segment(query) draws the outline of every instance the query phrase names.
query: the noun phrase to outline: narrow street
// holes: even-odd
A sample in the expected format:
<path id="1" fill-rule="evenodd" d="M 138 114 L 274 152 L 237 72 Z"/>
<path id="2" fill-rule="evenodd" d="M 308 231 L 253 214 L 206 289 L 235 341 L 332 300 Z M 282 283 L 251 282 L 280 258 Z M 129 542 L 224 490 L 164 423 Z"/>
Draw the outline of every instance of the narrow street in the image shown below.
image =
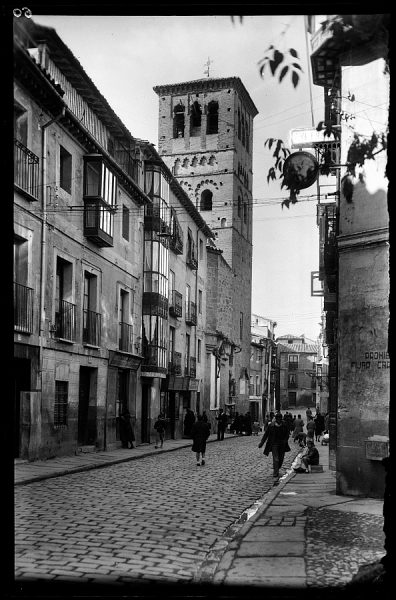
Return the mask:
<path id="1" fill-rule="evenodd" d="M 46 581 L 122 583 L 153 580 L 176 583 L 192 581 L 212 545 L 239 516 L 272 487 L 272 459 L 264 457 L 261 449 L 257 448 L 260 436 L 234 438 L 208 444 L 206 466 L 196 467 L 195 454 L 186 448 L 87 472 L 68 475 L 17 487 L 15 491 L 15 581 Z M 290 467 L 299 447 L 291 443 L 292 451 L 287 453 L 281 475 Z"/>

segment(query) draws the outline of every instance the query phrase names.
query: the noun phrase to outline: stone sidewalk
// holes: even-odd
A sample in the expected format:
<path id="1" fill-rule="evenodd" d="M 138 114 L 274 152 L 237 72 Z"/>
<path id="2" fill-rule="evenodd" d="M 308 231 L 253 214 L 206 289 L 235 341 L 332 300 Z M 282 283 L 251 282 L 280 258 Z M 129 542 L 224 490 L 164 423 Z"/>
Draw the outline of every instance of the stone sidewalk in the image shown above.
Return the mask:
<path id="1" fill-rule="evenodd" d="M 335 473 L 329 470 L 329 448 L 317 443 L 323 472 L 301 473 L 289 472 L 282 477 L 280 485 L 274 487 L 266 496 L 264 502 L 235 535 L 214 545 L 198 577 L 201 582 L 218 584 L 223 589 L 234 586 L 247 586 L 268 588 L 272 590 L 294 590 L 312 592 L 316 589 L 341 591 L 345 584 L 349 583 L 362 565 L 379 560 L 384 555 L 383 512 L 383 500 L 339 496 L 335 495 Z"/>

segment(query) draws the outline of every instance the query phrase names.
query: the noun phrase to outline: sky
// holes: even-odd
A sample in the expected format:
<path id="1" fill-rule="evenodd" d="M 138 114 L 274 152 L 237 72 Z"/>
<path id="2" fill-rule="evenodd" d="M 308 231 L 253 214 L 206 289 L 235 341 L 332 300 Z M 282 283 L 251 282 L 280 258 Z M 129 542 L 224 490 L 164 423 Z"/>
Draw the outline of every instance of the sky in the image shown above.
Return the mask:
<path id="1" fill-rule="evenodd" d="M 253 251 L 252 312 L 277 321 L 276 336 L 288 334 L 302 335 L 314 340 L 319 336 L 322 301 L 321 297 L 311 297 L 311 271 L 318 271 L 319 249 L 318 229 L 316 222 L 316 184 L 300 192 L 301 201 L 287 209 L 281 207 L 281 201 L 288 196 L 278 182 L 267 183 L 267 174 L 274 161 L 264 143 L 270 137 L 283 139 L 287 146 L 290 129 L 311 127 L 323 119 L 323 89 L 311 84 L 303 15 L 247 15 L 241 20 L 226 15 L 164 16 L 108 15 L 104 16 L 40 15 L 32 15 L 34 22 L 54 28 L 132 135 L 158 145 L 158 97 L 153 90 L 153 86 L 188 81 L 205 77 L 209 57 L 210 77 L 240 77 L 259 112 L 254 120 L 253 139 Z M 300 83 L 295 89 L 287 75 L 281 83 L 264 69 L 264 77 L 260 76 L 258 63 L 271 43 L 280 51 L 296 49 L 302 69 Z"/>

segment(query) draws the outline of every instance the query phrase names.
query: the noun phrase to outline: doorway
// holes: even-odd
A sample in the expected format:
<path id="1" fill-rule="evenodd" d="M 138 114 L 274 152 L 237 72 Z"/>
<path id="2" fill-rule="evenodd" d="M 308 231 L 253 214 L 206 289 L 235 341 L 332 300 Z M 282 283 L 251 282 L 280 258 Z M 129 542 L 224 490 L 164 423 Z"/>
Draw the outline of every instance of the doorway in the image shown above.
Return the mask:
<path id="1" fill-rule="evenodd" d="M 31 367 L 31 363 L 30 359 L 24 359 L 14 358 L 13 364 L 14 372 L 14 458 L 20 458 L 20 445 L 22 421 L 21 414 L 21 392 L 26 391 L 30 391 L 31 387 L 30 379 Z"/>
<path id="2" fill-rule="evenodd" d="M 96 443 L 96 405 L 92 405 L 93 379 L 93 375 L 96 369 L 80 366 L 79 391 L 78 420 L 78 444 L 83 445 L 91 445 Z"/>

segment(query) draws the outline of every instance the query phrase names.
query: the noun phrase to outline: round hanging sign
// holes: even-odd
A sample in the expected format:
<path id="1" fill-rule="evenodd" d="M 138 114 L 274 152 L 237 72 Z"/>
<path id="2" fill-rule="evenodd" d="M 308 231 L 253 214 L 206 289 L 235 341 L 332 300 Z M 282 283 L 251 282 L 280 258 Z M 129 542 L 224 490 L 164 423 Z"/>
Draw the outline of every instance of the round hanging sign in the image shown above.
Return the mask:
<path id="1" fill-rule="evenodd" d="M 288 188 L 296 190 L 304 189 L 310 187 L 317 179 L 319 172 L 319 164 L 314 155 L 310 153 L 302 151 L 300 151 L 289 155 L 284 163 L 283 172 L 283 179 Z"/>

